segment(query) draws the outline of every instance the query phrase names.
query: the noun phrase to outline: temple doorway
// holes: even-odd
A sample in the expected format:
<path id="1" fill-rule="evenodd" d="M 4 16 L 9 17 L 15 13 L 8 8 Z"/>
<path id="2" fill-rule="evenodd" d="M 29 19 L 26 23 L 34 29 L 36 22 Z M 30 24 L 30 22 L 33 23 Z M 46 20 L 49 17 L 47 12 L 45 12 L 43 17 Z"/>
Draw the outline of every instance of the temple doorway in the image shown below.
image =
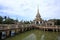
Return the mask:
<path id="1" fill-rule="evenodd" d="M 38 20 L 36 23 L 37 24 L 39 24 Z"/>

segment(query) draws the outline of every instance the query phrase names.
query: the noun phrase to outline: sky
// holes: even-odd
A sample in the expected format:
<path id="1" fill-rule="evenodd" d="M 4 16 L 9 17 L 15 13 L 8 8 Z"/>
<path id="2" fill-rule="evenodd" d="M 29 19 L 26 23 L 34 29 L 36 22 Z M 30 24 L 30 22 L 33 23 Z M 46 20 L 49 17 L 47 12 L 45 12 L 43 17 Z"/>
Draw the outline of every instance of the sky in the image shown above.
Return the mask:
<path id="1" fill-rule="evenodd" d="M 14 19 L 23 20 L 34 20 L 37 13 L 37 9 L 39 8 L 39 10 L 41 17 L 43 20 L 54 19 L 60 19 L 60 0 L 0 0 L 0 16 L 8 16 Z"/>

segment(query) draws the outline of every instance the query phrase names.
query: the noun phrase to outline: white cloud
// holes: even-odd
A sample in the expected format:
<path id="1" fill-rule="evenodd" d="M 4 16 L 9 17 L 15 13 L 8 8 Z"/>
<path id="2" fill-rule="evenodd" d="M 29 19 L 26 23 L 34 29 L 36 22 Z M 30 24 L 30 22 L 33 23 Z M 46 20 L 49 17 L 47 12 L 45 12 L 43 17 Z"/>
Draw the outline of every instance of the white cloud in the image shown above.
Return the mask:
<path id="1" fill-rule="evenodd" d="M 15 15 L 22 16 L 28 18 L 29 16 L 30 20 L 32 17 L 32 19 L 36 17 L 35 16 L 37 12 L 37 7 L 39 4 L 40 13 L 42 17 L 42 18 L 46 19 L 47 17 L 47 19 L 52 18 L 60 18 L 57 16 L 57 12 L 58 14 L 60 13 L 59 10 L 60 9 L 59 6 L 60 8 L 59 0 L 0 0 L 0 5 L 4 5 L 3 6 L 8 8 L 6 9 L 1 10 L 0 8 L 0 12 L 5 12 L 10 15 Z M 58 9 L 58 12 L 57 11 Z M 55 14 L 55 12 L 56 12 L 56 13 Z"/>

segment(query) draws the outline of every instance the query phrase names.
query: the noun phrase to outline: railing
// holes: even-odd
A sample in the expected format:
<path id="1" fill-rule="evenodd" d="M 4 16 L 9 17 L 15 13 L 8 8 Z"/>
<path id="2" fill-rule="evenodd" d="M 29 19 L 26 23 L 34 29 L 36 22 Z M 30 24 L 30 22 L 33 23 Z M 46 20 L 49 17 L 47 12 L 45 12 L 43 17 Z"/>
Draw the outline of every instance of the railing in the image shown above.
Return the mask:
<path id="1" fill-rule="evenodd" d="M 28 24 L 26 25 L 22 25 L 10 24 L 0 24 L 0 30 L 2 30 L 13 29 L 21 28 L 30 27 L 32 25 Z"/>
<path id="2" fill-rule="evenodd" d="M 20 25 L 12 24 L 0 24 L 0 30 L 4 30 L 11 29 L 23 28 L 30 27 L 34 27 L 45 28 L 49 28 L 54 29 L 52 28 L 57 29 L 57 28 L 60 29 L 60 26 L 55 26 L 57 25 L 53 26 L 40 26 L 33 24 L 24 24 Z"/>

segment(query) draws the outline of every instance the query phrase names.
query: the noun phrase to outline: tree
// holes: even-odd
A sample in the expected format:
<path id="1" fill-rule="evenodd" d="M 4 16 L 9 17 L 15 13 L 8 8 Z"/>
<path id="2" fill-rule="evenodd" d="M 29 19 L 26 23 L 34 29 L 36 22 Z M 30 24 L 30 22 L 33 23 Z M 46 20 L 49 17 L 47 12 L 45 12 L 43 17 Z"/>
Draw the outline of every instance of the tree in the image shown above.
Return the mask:
<path id="1" fill-rule="evenodd" d="M 3 18 L 0 16 L 0 23 L 4 22 L 3 21 Z"/>
<path id="2" fill-rule="evenodd" d="M 10 18 L 6 18 L 8 19 L 5 19 L 4 24 L 14 24 L 14 20 Z"/>
<path id="3" fill-rule="evenodd" d="M 28 21 L 24 21 L 24 24 L 30 24 L 30 22 Z"/>
<path id="4" fill-rule="evenodd" d="M 55 25 L 60 25 L 60 19 L 51 19 L 47 21 L 51 21 L 54 22 Z"/>
<path id="5" fill-rule="evenodd" d="M 60 19 L 57 19 L 55 23 L 55 25 L 60 25 Z"/>
<path id="6" fill-rule="evenodd" d="M 7 19 L 7 16 L 4 16 L 4 19 Z"/>

